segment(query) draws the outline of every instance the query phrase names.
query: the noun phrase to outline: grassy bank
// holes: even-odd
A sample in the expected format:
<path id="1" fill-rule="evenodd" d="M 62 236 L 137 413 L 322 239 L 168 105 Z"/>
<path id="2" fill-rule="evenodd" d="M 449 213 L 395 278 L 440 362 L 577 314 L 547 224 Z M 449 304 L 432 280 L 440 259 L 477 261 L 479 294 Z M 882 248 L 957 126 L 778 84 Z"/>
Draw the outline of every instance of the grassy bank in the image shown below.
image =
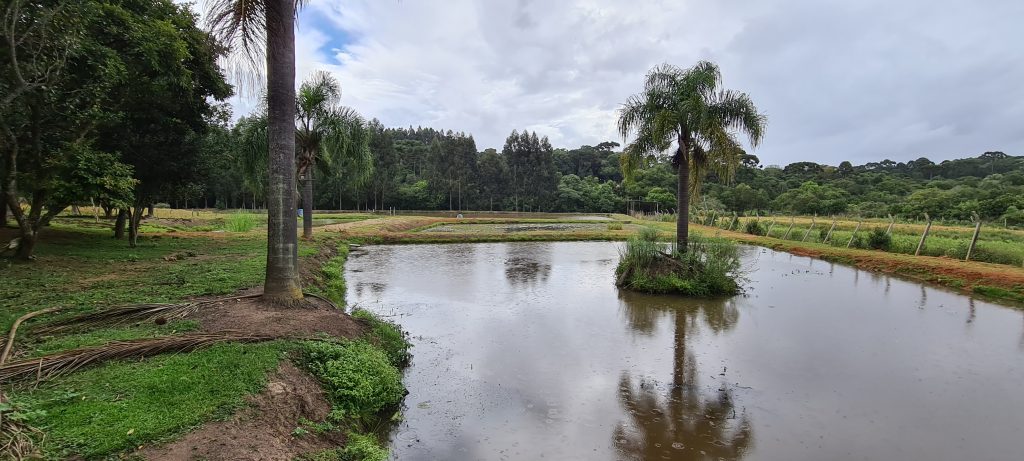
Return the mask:
<path id="1" fill-rule="evenodd" d="M 171 232 L 142 235 L 138 248 L 128 249 L 124 241 L 112 240 L 108 229 L 69 223 L 47 229 L 34 262 L 0 261 L 0 329 L 6 331 L 18 315 L 45 307 L 62 306 L 64 311 L 26 323 L 19 331 L 13 359 L 18 360 L 127 340 L 169 337 L 202 329 L 200 322 L 192 319 L 94 328 L 58 334 L 34 335 L 32 325 L 117 305 L 145 302 L 180 302 L 198 297 L 229 294 L 260 285 L 264 274 L 266 241 L 253 233 Z M 11 406 L 0 406 L 3 418 L 15 418 L 42 431 L 35 441 L 48 459 L 91 459 L 134 458 L 137 447 L 168 442 L 237 413 L 254 410 L 251 400 L 266 389 L 268 378 L 285 362 L 304 362 L 305 344 L 290 339 L 250 344 L 225 343 L 191 352 L 105 362 L 51 380 L 4 383 L 4 393 Z M 334 405 L 342 406 L 361 392 L 378 392 L 386 386 L 393 401 L 395 383 L 380 381 L 379 376 L 399 376 L 392 357 L 408 358 L 408 345 L 399 331 L 363 312 L 359 316 L 367 335 L 358 340 L 329 339 L 347 349 L 349 342 L 363 344 L 348 354 L 364 365 L 381 356 L 391 371 L 364 367 L 342 376 L 316 374 Z M 361 424 L 363 416 L 339 414 L 321 421 L 296 421 L 282 436 L 305 440 L 324 434 L 303 435 L 303 431 L 341 433 L 341 451 L 320 453 L 321 459 L 379 459 L 386 452 Z M 344 301 L 344 265 L 348 247 L 331 234 L 301 244 L 299 253 L 306 266 L 315 265 L 305 288 Z M 343 444 L 347 433 L 350 445 Z"/>
<path id="2" fill-rule="evenodd" d="M 1008 302 L 1018 306 L 1024 303 L 1024 268 L 1004 265 L 931 256 L 919 256 L 870 250 L 856 249 L 811 242 L 800 242 L 725 230 L 692 224 L 691 229 L 696 232 L 720 236 L 744 243 L 766 247 L 799 255 L 845 264 L 866 270 L 894 275 L 913 280 L 941 286 L 992 300 Z M 675 224 L 651 223 L 651 225 L 666 230 Z"/>

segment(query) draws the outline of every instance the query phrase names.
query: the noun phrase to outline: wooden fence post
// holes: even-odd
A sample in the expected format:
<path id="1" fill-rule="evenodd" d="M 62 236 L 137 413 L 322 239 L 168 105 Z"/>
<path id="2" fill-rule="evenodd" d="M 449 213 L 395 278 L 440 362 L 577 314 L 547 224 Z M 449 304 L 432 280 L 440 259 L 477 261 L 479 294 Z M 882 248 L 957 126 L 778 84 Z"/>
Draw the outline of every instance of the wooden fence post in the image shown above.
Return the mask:
<path id="1" fill-rule="evenodd" d="M 795 218 L 791 217 L 791 224 L 782 238 L 783 239 L 787 239 L 789 236 L 793 228 L 795 222 Z"/>
<path id="2" fill-rule="evenodd" d="M 891 232 L 896 220 L 892 215 L 893 214 L 889 214 L 890 221 L 891 221 L 886 231 L 886 235 L 891 235 Z"/>
<path id="3" fill-rule="evenodd" d="M 710 226 L 714 226 L 717 218 L 717 210 L 713 210 L 710 218 L 706 225 Z"/>
<path id="4" fill-rule="evenodd" d="M 860 220 L 859 220 L 857 225 L 847 245 L 847 248 L 850 248 L 856 236 L 856 235 L 860 228 L 862 223 L 862 219 Z"/>
<path id="5" fill-rule="evenodd" d="M 806 232 L 800 242 L 804 242 L 808 237 L 810 233 L 813 229 L 816 223 L 816 215 L 812 217 L 812 222 L 810 226 Z"/>
<path id="6" fill-rule="evenodd" d="M 925 217 L 927 221 L 926 226 L 923 232 L 916 250 L 915 252 L 915 256 L 919 256 L 920 252 L 924 245 L 925 241 L 930 229 L 932 223 L 931 219 L 927 213 L 925 213 Z"/>
<path id="7" fill-rule="evenodd" d="M 972 219 L 975 223 L 975 230 L 973 234 L 972 239 L 969 246 L 965 257 L 965 261 L 969 261 L 977 242 L 979 236 L 981 224 L 980 217 L 976 212 L 972 212 Z"/>
<path id="8" fill-rule="evenodd" d="M 770 223 L 765 234 L 765 236 L 771 237 L 770 236 L 770 232 L 772 229 L 776 221 L 773 219 Z"/>
<path id="9" fill-rule="evenodd" d="M 830 229 L 827 233 L 823 243 L 827 244 L 831 237 L 833 232 L 836 225 L 836 219 L 834 215 L 833 218 Z"/>
<path id="10" fill-rule="evenodd" d="M 732 231 L 734 227 L 738 227 L 738 223 L 739 219 L 737 213 L 735 212 L 732 214 L 734 215 L 732 220 L 729 224 L 727 229 L 726 230 Z"/>

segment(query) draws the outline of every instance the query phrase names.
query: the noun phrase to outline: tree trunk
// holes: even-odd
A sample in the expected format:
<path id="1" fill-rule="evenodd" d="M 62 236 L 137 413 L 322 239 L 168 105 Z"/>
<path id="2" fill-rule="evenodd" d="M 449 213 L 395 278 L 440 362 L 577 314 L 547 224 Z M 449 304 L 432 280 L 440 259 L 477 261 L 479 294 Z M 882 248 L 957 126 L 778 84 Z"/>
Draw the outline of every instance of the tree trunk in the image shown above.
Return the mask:
<path id="1" fill-rule="evenodd" d="M 312 239 L 313 235 L 313 183 L 310 169 L 304 176 L 302 187 L 303 226 L 303 239 Z"/>
<path id="2" fill-rule="evenodd" d="M 137 241 L 139 232 L 139 228 L 145 207 L 141 203 L 137 203 L 128 213 L 128 241 L 129 247 L 134 248 L 137 246 Z"/>
<path id="3" fill-rule="evenodd" d="M 38 240 L 38 230 L 32 230 L 28 232 L 23 232 L 20 234 L 18 246 L 15 256 L 18 259 L 25 260 L 29 260 L 33 259 L 34 248 Z"/>
<path id="4" fill-rule="evenodd" d="M 677 251 L 682 252 L 687 251 L 688 235 L 689 213 L 689 158 L 685 143 L 681 142 L 680 146 L 678 171 L 677 190 L 677 216 L 676 235 Z"/>
<path id="5" fill-rule="evenodd" d="M 104 211 L 104 217 L 105 219 L 109 219 L 113 218 L 113 207 L 104 205 L 102 207 Z"/>
<path id="6" fill-rule="evenodd" d="M 118 211 L 118 212 L 114 227 L 114 238 L 119 240 L 125 238 L 125 231 L 127 218 L 128 214 L 127 210 L 122 209 Z"/>
<path id="7" fill-rule="evenodd" d="M 302 298 L 298 267 L 298 242 L 295 197 L 295 69 L 294 0 L 267 0 L 266 7 L 267 49 L 267 80 L 269 165 L 268 182 L 266 194 L 268 222 L 268 246 L 264 296 L 268 301 L 284 305 L 289 305 Z"/>
<path id="8" fill-rule="evenodd" d="M 154 217 L 155 213 L 155 209 L 154 204 L 153 205 L 152 203 L 148 205 L 147 216 L 145 217 L 150 218 Z"/>
<path id="9" fill-rule="evenodd" d="M 5 200 L 0 201 L 0 202 L 0 228 L 3 228 L 7 227 L 8 219 L 8 210 L 9 208 Z M 4 193 L 0 192 L 0 196 L 6 195 Z"/>

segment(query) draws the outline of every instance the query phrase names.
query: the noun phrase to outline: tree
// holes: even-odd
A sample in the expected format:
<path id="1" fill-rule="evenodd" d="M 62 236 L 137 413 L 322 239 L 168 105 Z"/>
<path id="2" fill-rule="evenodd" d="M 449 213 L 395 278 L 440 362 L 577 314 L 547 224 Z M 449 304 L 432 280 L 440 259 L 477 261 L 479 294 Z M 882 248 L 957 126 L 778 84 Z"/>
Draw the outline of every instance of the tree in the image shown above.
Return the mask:
<path id="1" fill-rule="evenodd" d="M 195 15 L 190 9 L 167 0 L 114 2 L 103 4 L 90 30 L 91 42 L 108 48 L 123 71 L 114 82 L 103 108 L 107 117 L 96 126 L 97 147 L 106 152 L 119 152 L 122 160 L 133 167 L 137 181 L 132 204 L 121 209 L 127 216 L 129 246 L 136 246 L 140 222 L 147 208 L 159 199 L 181 198 L 187 203 L 203 194 L 199 170 L 203 136 L 216 115 L 211 100 L 223 100 L 233 93 L 216 61 L 226 51 L 209 34 L 197 27 Z"/>
<path id="2" fill-rule="evenodd" d="M 520 133 L 514 130 L 507 139 L 502 151 L 502 155 L 508 163 L 515 209 L 520 210 L 524 205 L 538 212 L 556 190 L 558 179 L 553 158 L 553 149 L 546 137 L 539 138 L 535 132 L 531 133 L 526 131 Z"/>
<path id="3" fill-rule="evenodd" d="M 297 173 L 302 183 L 303 225 L 303 238 L 311 239 L 313 231 L 313 172 L 318 166 L 326 173 L 331 167 L 351 166 L 347 170 L 360 178 L 368 177 L 373 165 L 369 147 L 370 134 L 362 118 L 352 109 L 340 105 L 341 89 L 337 79 L 323 71 L 316 73 L 300 87 L 296 101 L 297 113 L 295 138 L 297 145 Z"/>
<path id="4" fill-rule="evenodd" d="M 618 124 L 620 134 L 626 139 L 635 134 L 633 142 L 627 146 L 623 154 L 623 168 L 628 176 L 647 158 L 668 150 L 674 142 L 677 148 L 672 156 L 672 164 L 678 170 L 677 193 L 677 244 L 680 251 L 685 251 L 688 240 L 689 208 L 691 197 L 699 193 L 702 180 L 707 171 L 712 170 L 725 177 L 732 177 L 744 154 L 736 137 L 737 131 L 746 134 L 751 145 L 756 147 L 762 139 L 767 118 L 758 112 L 748 95 L 730 90 L 720 90 L 721 78 L 719 68 L 713 63 L 702 61 L 691 68 L 683 69 L 667 64 L 657 66 L 647 73 L 644 91 L 630 97 L 621 109 Z"/>
<path id="5" fill-rule="evenodd" d="M 92 108 L 108 88 L 105 81 L 94 78 L 91 74 L 103 75 L 106 70 L 103 56 L 89 55 L 83 49 L 82 43 L 88 19 L 94 11 L 90 3 L 72 12 L 68 2 L 13 0 L 7 3 L 0 18 L 0 32 L 4 45 L 0 50 L 3 65 L 0 69 L 0 148 L 4 153 L 3 200 L 20 230 L 16 258 L 30 260 L 41 230 L 64 208 L 52 200 L 55 186 L 59 185 L 58 167 L 69 163 L 73 154 L 90 150 L 93 117 L 97 115 Z M 19 198 L 24 195 L 29 201 L 29 210 L 23 210 Z"/>
<path id="6" fill-rule="evenodd" d="M 264 297 L 267 301 L 285 305 L 291 304 L 303 298 L 298 269 L 298 243 L 295 196 L 295 23 L 296 7 L 302 0 L 212 0 L 210 22 L 214 33 L 226 43 L 241 47 L 251 67 L 258 70 L 263 49 L 266 53 L 268 127 L 268 181 L 267 185 L 268 233 L 267 267 L 264 288 Z"/>

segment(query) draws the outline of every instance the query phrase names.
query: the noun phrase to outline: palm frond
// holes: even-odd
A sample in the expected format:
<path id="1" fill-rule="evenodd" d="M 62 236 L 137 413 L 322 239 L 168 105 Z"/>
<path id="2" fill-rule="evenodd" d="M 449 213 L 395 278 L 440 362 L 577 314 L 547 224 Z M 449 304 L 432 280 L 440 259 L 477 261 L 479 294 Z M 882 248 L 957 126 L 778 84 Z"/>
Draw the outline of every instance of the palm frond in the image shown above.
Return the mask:
<path id="1" fill-rule="evenodd" d="M 723 90 L 716 95 L 710 107 L 710 116 L 729 128 L 746 134 L 752 147 L 757 147 L 763 138 L 764 132 L 767 122 L 767 117 L 763 114 L 758 112 L 750 97 L 745 93 L 728 90 Z"/>
<path id="2" fill-rule="evenodd" d="M 231 68 L 236 80 L 242 83 L 251 84 L 261 79 L 264 67 L 266 39 L 266 0 L 208 0 L 206 16 L 207 27 L 215 38 L 233 51 L 227 63 Z"/>

